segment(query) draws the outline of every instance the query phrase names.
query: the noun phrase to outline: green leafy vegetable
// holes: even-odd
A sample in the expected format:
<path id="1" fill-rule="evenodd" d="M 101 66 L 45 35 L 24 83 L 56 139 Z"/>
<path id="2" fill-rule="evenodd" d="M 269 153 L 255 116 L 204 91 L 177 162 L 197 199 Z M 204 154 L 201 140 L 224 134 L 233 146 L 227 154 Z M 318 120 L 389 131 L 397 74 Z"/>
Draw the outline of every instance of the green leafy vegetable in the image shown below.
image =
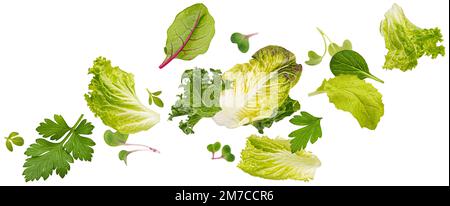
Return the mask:
<path id="1" fill-rule="evenodd" d="M 308 181 L 314 178 L 315 171 L 321 165 L 320 161 L 316 156 L 309 152 L 302 150 L 292 153 L 289 140 L 279 138 L 275 139 L 271 139 L 267 137 L 260 137 L 253 135 L 248 138 L 245 149 L 241 152 L 241 160 L 237 167 L 251 175 L 267 179 L 281 180 L 288 179 Z"/>
<path id="2" fill-rule="evenodd" d="M 215 22 L 213 18 L 210 14 L 206 6 L 200 3 L 191 6 L 185 9 L 176 16 L 172 24 L 167 31 L 167 37 L 166 44 L 164 51 L 167 56 L 159 68 L 163 68 L 174 59 L 176 58 L 184 60 L 192 60 L 197 56 L 206 52 L 215 33 Z"/>
<path id="3" fill-rule="evenodd" d="M 291 151 L 294 153 L 298 151 L 306 148 L 308 142 L 315 143 L 318 139 L 318 138 L 322 137 L 322 132 L 320 122 L 322 118 L 314 116 L 306 112 L 300 112 L 301 115 L 297 115 L 293 117 L 290 121 L 292 124 L 300 126 L 304 126 L 304 127 L 294 131 L 288 135 L 293 138 L 290 142 L 291 144 Z"/>
<path id="4" fill-rule="evenodd" d="M 257 33 L 254 33 L 246 35 L 239 33 L 233 33 L 231 36 L 231 42 L 237 44 L 238 48 L 242 53 L 246 53 L 249 49 L 250 44 L 249 43 L 249 38 L 255 35 L 257 35 Z"/>
<path id="5" fill-rule="evenodd" d="M 364 58 L 358 53 L 354 51 L 350 50 L 344 50 L 335 54 L 332 58 L 330 64 L 330 68 L 332 72 L 335 76 L 342 75 L 355 75 L 361 79 L 370 78 L 382 83 L 384 83 L 384 81 L 376 77 L 369 72 L 368 66 Z"/>
<path id="6" fill-rule="evenodd" d="M 118 146 L 125 145 L 127 141 L 129 135 L 127 134 L 123 134 L 119 132 L 112 132 L 111 130 L 107 130 L 104 134 L 104 140 L 106 144 L 113 147 Z"/>
<path id="7" fill-rule="evenodd" d="M 381 22 L 380 31 L 385 41 L 385 45 L 388 50 L 385 60 L 384 68 L 389 69 L 397 68 L 403 71 L 411 70 L 416 67 L 418 63 L 418 59 L 422 57 L 423 55 L 430 56 L 434 59 L 439 55 L 445 56 L 445 48 L 441 45 L 436 45 L 444 40 L 439 28 L 427 29 L 423 29 L 415 25 L 407 19 L 400 5 L 394 4 L 390 10 L 386 12 L 385 19 Z"/>
<path id="8" fill-rule="evenodd" d="M 118 155 L 120 160 L 125 162 L 126 166 L 127 164 L 127 160 L 128 156 L 130 153 L 130 152 L 125 150 L 121 150 L 119 153 L 119 155 Z"/>
<path id="9" fill-rule="evenodd" d="M 330 55 L 330 56 L 334 56 L 337 53 L 341 51 L 348 50 L 352 50 L 352 43 L 348 40 L 344 40 L 342 47 L 335 43 L 331 43 L 328 47 L 328 51 Z"/>
<path id="10" fill-rule="evenodd" d="M 183 90 L 182 94 L 178 95 L 178 100 L 171 108 L 171 112 L 169 116 L 169 121 L 176 117 L 187 116 L 187 120 L 180 121 L 179 128 L 186 134 L 194 134 L 193 128 L 202 118 L 213 117 L 216 113 L 220 111 L 219 98 L 220 92 L 224 88 L 225 84 L 222 83 L 221 74 L 220 70 L 210 69 L 210 72 L 204 69 L 197 69 L 187 70 L 183 73 L 180 86 Z"/>
<path id="11" fill-rule="evenodd" d="M 89 69 L 89 73 L 94 75 L 89 86 L 89 93 L 85 94 L 85 98 L 91 111 L 97 116 L 101 118 L 104 124 L 113 128 L 123 134 L 132 134 L 149 129 L 159 122 L 159 114 L 145 107 L 139 100 L 136 94 L 134 86 L 135 86 L 133 74 L 125 72 L 118 67 L 113 67 L 110 61 L 102 57 L 98 57 L 94 62 L 94 66 Z M 63 124 L 58 124 L 62 127 L 66 128 Z M 61 134 L 55 134 L 57 138 Z"/>
<path id="12" fill-rule="evenodd" d="M 347 50 L 351 50 L 352 48 L 352 43 L 348 40 L 344 41 L 342 46 L 340 46 L 332 41 L 331 40 L 321 29 L 317 28 L 317 29 L 321 35 L 324 43 L 324 51 L 322 55 L 317 54 L 315 51 L 309 51 L 308 54 L 309 60 L 305 62 L 308 65 L 312 66 L 320 64 L 325 56 L 328 49 L 328 51 L 331 57 L 332 56 L 338 52 L 340 51 Z M 329 41 L 330 45 L 327 45 Z"/>
<path id="13" fill-rule="evenodd" d="M 20 135 L 19 137 L 19 133 L 15 132 L 11 132 L 9 136 L 4 138 L 7 140 L 6 141 L 6 148 L 11 152 L 13 152 L 13 145 L 19 146 L 23 146 L 24 142 L 24 140 Z"/>
<path id="14" fill-rule="evenodd" d="M 231 153 L 231 147 L 228 145 L 224 145 L 222 148 L 222 154 L 220 157 L 216 157 L 215 154 L 220 151 L 221 147 L 221 146 L 220 142 L 217 142 L 213 144 L 210 144 L 207 146 L 207 150 L 212 153 L 212 160 L 223 159 L 224 159 L 229 162 L 233 162 L 235 160 L 235 156 Z"/>
<path id="15" fill-rule="evenodd" d="M 151 92 L 147 89 L 148 95 L 149 93 L 149 97 L 148 101 L 149 105 L 153 105 L 151 104 L 155 103 L 155 105 L 162 108 L 163 106 L 164 108 L 164 104 L 162 100 L 158 97 L 161 93 L 161 91 L 158 91 L 153 93 Z"/>
<path id="16" fill-rule="evenodd" d="M 311 93 L 310 96 L 322 93 L 327 93 L 330 102 L 334 104 L 339 109 L 350 112 L 358 121 L 361 127 L 365 127 L 372 130 L 376 129 L 379 122 L 384 113 L 384 105 L 382 101 L 382 96 L 375 87 L 354 75 L 341 75 L 331 79 L 323 81 L 322 85 L 318 88 L 316 92 Z"/>
<path id="17" fill-rule="evenodd" d="M 255 121 L 251 123 L 258 131 L 261 134 L 265 133 L 264 132 L 264 128 L 269 128 L 274 124 L 272 123 L 278 122 L 284 119 L 285 118 L 290 116 L 297 111 L 300 110 L 300 104 L 297 100 L 293 100 L 289 96 L 278 109 L 274 112 L 273 117 L 266 118 L 261 120 Z"/>
<path id="18" fill-rule="evenodd" d="M 255 53 L 249 63 L 238 64 L 229 70 L 225 72 L 222 76 L 223 81 L 229 83 L 229 87 L 227 87 L 220 93 L 220 105 L 221 111 L 217 112 L 213 118 L 216 124 L 230 128 L 234 128 L 261 120 L 275 117 L 279 107 L 288 99 L 290 89 L 298 83 L 302 70 L 302 66 L 296 63 L 295 55 L 289 51 L 279 46 L 268 46 L 261 49 Z"/>
<path id="19" fill-rule="evenodd" d="M 69 127 L 69 131 L 62 125 L 66 123 L 62 116 L 56 114 L 53 121 L 49 119 L 45 119 L 36 130 L 45 138 L 38 138 L 35 143 L 30 145 L 24 154 L 29 157 L 23 165 L 24 169 L 23 174 L 27 182 L 43 178 L 45 181 L 54 171 L 63 179 L 70 169 L 70 163 L 74 163 L 74 160 L 91 161 L 94 150 L 92 148 L 95 144 L 93 140 L 83 136 L 92 134 L 94 126 L 81 115 L 73 127 Z M 57 142 L 61 138 L 53 138 L 59 136 L 60 135 L 65 136 L 61 141 Z M 45 139 L 48 138 L 53 141 Z"/>

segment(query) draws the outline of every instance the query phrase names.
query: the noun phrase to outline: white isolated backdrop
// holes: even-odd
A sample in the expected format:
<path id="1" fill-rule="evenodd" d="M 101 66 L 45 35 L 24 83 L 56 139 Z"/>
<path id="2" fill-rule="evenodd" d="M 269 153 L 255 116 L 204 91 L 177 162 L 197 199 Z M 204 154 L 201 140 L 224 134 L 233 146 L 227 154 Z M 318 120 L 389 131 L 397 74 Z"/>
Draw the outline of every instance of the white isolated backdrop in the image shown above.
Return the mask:
<path id="1" fill-rule="evenodd" d="M 209 0 L 203 1 L 216 21 L 216 34 L 207 53 L 191 61 L 175 60 L 162 70 L 157 67 L 163 60 L 166 31 L 177 13 L 198 1 L 191 0 L 137 1 L 89 0 L 67 1 L 54 0 L 28 1 L 19 0 L 9 1 L 0 1 L 0 185 L 300 185 L 449 185 L 449 18 L 449 2 L 440 0 L 413 1 L 401 0 L 393 1 L 325 0 L 305 1 L 279 0 L 275 1 Z M 291 96 L 301 102 L 303 110 L 322 118 L 323 138 L 307 148 L 320 158 L 322 165 L 317 171 L 315 179 L 309 182 L 266 180 L 248 175 L 236 167 L 240 159 L 239 154 L 245 145 L 246 137 L 257 132 L 253 127 L 243 127 L 232 130 L 217 126 L 211 119 L 202 120 L 195 128 L 195 135 L 186 136 L 178 128 L 178 121 L 166 121 L 171 106 L 175 101 L 181 74 L 186 69 L 195 67 L 229 69 L 235 64 L 247 62 L 256 50 L 271 44 L 283 46 L 296 54 L 298 62 L 304 65 L 303 74 L 297 86 L 291 90 Z M 117 152 L 121 149 L 108 147 L 103 140 L 103 132 L 108 128 L 90 112 L 83 97 L 91 77 L 86 73 L 95 58 L 101 55 L 109 59 L 122 69 L 135 75 L 136 90 L 143 103 L 148 98 L 145 88 L 163 91 L 162 97 L 166 105 L 165 109 L 151 108 L 161 114 L 162 121 L 149 131 L 130 136 L 129 141 L 150 145 L 159 149 L 161 154 L 141 152 L 130 155 L 128 167 L 118 160 Z M 351 40 L 355 50 L 364 56 L 373 74 L 387 82 L 382 84 L 369 80 L 383 95 L 385 114 L 375 131 L 360 128 L 357 122 L 349 113 L 337 110 L 325 95 L 308 97 L 308 93 L 314 91 L 324 79 L 333 76 L 328 68 L 329 56 L 320 66 L 311 67 L 304 64 L 309 50 L 323 51 L 323 42 L 315 27 L 320 27 L 337 43 L 347 38 Z M 64 180 L 54 174 L 46 181 L 25 183 L 22 173 L 26 147 L 39 137 L 35 129 L 42 120 L 54 114 L 62 114 L 71 125 L 81 113 L 96 126 L 92 137 L 97 144 L 92 162 L 75 161 Z M 379 23 L 394 2 L 398 3 L 412 22 L 423 28 L 440 27 L 444 36 L 447 56 L 433 59 L 422 57 L 417 68 L 408 72 L 382 70 L 385 52 L 384 42 L 379 32 Z M 237 159 L 232 163 L 211 160 L 205 146 L 216 141 L 231 145 Z M 244 55 L 228 40 L 233 32 L 260 33 L 251 39 L 251 50 Z M 25 147 L 16 147 L 12 154 L 5 149 L 3 138 L 12 131 L 18 131 L 25 139 Z M 269 137 L 286 137 L 295 128 L 286 119 L 265 131 Z"/>

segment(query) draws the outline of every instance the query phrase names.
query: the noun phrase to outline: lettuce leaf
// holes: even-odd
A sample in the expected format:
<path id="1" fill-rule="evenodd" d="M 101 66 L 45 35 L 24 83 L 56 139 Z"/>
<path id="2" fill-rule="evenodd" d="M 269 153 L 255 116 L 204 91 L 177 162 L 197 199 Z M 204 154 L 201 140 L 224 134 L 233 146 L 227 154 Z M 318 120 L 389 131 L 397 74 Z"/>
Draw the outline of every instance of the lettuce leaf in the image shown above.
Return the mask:
<path id="1" fill-rule="evenodd" d="M 159 114 L 149 109 L 142 104 L 136 95 L 135 88 L 134 78 L 133 74 L 125 72 L 118 67 L 113 67 L 110 61 L 103 57 L 99 57 L 94 61 L 94 65 L 89 69 L 89 73 L 94 75 L 89 86 L 89 93 L 84 95 L 90 109 L 95 115 L 101 118 L 104 124 L 114 129 L 123 134 L 131 134 L 150 129 L 152 127 L 159 122 L 160 118 Z"/>
<path id="2" fill-rule="evenodd" d="M 434 59 L 439 55 L 445 56 L 445 48 L 441 45 L 437 45 L 438 43 L 443 41 L 442 35 L 439 28 L 427 29 L 423 29 L 415 25 L 407 19 L 400 5 L 394 4 L 390 10 L 385 13 L 385 18 L 381 23 L 380 29 L 381 33 L 384 38 L 386 47 L 389 51 L 385 57 L 385 63 L 383 67 L 387 69 L 392 69 L 397 68 L 403 71 L 411 70 L 416 67 L 418 63 L 418 59 L 424 55 L 430 56 Z"/>
<path id="3" fill-rule="evenodd" d="M 324 80 L 321 86 L 314 92 L 309 95 L 311 96 L 323 93 L 327 94 L 330 102 L 334 104 L 337 108 L 351 113 L 357 120 L 361 126 L 373 130 L 375 130 L 381 118 L 384 114 L 384 105 L 382 101 L 382 96 L 373 85 L 360 79 L 355 75 L 340 75 L 328 80 Z"/>
<path id="4" fill-rule="evenodd" d="M 249 63 L 239 64 L 224 73 L 222 76 L 223 81 L 230 83 L 230 86 L 222 91 L 220 97 L 220 106 L 222 110 L 217 113 L 213 118 L 217 124 L 229 128 L 235 128 L 244 125 L 250 124 L 253 122 L 276 116 L 276 111 L 288 97 L 290 89 L 295 86 L 299 79 L 302 71 L 302 66 L 296 63 L 295 55 L 289 51 L 279 46 L 268 46 L 261 49 L 255 53 Z"/>
<path id="5" fill-rule="evenodd" d="M 193 134 L 194 132 L 193 127 L 203 118 L 213 117 L 216 113 L 220 111 L 219 98 L 220 91 L 226 85 L 222 83 L 221 75 L 221 71 L 219 70 L 210 69 L 210 71 L 203 69 L 198 68 L 187 70 L 183 73 L 181 80 L 181 88 L 183 89 L 183 93 L 178 96 L 178 100 L 171 108 L 171 112 L 169 115 L 169 121 L 176 117 L 187 116 L 187 119 L 180 121 L 179 126 L 182 131 L 186 134 Z"/>
<path id="6" fill-rule="evenodd" d="M 290 144 L 289 140 L 279 138 L 275 139 L 271 139 L 267 137 L 261 137 L 253 135 L 247 139 L 246 147 L 241 154 L 241 160 L 237 167 L 251 175 L 267 179 L 281 180 L 288 179 L 307 181 L 312 180 L 314 177 L 316 169 L 322 164 L 316 156 L 309 152 L 302 150 L 292 153 L 291 152 Z"/>

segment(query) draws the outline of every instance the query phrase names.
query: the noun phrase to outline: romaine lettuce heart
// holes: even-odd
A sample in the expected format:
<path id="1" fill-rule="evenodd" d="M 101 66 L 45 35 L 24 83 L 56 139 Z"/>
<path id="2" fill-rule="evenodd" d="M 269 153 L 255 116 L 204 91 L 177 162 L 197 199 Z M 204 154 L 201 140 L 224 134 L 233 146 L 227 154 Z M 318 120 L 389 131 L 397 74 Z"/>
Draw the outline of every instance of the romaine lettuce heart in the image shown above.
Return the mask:
<path id="1" fill-rule="evenodd" d="M 289 51 L 279 46 L 268 46 L 261 49 L 255 53 L 249 63 L 240 64 L 236 65 L 222 75 L 223 82 L 227 82 L 231 85 L 221 92 L 220 99 L 220 106 L 222 110 L 213 117 L 214 121 L 219 125 L 229 128 L 234 128 L 260 120 L 275 116 L 277 109 L 288 97 L 290 89 L 295 86 L 301 76 L 302 66 L 296 63 L 295 55 Z"/>

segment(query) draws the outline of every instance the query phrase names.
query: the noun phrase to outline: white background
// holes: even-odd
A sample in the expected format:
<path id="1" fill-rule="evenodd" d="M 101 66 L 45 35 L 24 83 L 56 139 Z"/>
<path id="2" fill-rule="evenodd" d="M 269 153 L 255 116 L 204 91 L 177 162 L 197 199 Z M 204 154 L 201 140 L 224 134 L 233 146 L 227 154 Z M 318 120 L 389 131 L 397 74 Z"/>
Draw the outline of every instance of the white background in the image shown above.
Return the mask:
<path id="1" fill-rule="evenodd" d="M 165 57 L 163 52 L 167 29 L 177 13 L 198 1 L 91 1 L 48 1 L 2 1 L 0 8 L 0 185 L 449 185 L 449 27 L 449 2 L 443 0 L 397 1 L 412 22 L 423 28 L 440 27 L 444 36 L 447 56 L 434 59 L 422 57 L 417 68 L 408 72 L 382 70 L 385 51 L 383 39 L 379 32 L 379 23 L 394 1 L 289 1 L 285 0 L 269 1 L 216 0 L 204 1 L 216 23 L 216 34 L 207 53 L 191 61 L 175 60 L 162 70 L 157 69 Z M 235 64 L 247 62 L 256 50 L 270 44 L 280 45 L 295 53 L 298 61 L 305 67 L 298 85 L 290 91 L 293 98 L 300 100 L 303 109 L 322 118 L 323 138 L 307 148 L 320 158 L 322 165 L 317 171 L 315 179 L 309 182 L 266 180 L 248 175 L 236 167 L 238 162 L 212 161 L 205 146 L 218 140 L 225 144 L 230 144 L 237 157 L 248 136 L 257 132 L 253 127 L 243 127 L 232 130 L 216 126 L 211 119 L 203 120 L 195 127 L 196 135 L 185 136 L 178 128 L 178 121 L 166 121 L 178 90 L 180 76 L 185 69 L 195 67 L 229 69 Z M 164 109 L 152 108 L 160 113 L 162 121 L 151 130 L 131 136 L 129 141 L 153 146 L 161 150 L 161 154 L 141 153 L 130 155 L 128 167 L 118 160 L 117 154 L 120 149 L 108 147 L 103 140 L 103 132 L 108 128 L 90 112 L 83 97 L 91 77 L 86 74 L 94 59 L 100 55 L 106 57 L 122 69 L 135 74 L 136 90 L 144 103 L 148 97 L 145 88 L 163 91 L 162 97 L 166 104 Z M 382 84 L 369 80 L 383 95 L 385 114 L 375 131 L 360 128 L 357 122 L 349 113 L 337 110 L 325 95 L 307 97 L 308 93 L 314 91 L 324 79 L 333 76 L 328 67 L 329 57 L 319 66 L 311 67 L 304 64 L 308 50 L 313 49 L 321 54 L 323 47 L 322 40 L 315 27 L 320 27 L 337 43 L 347 38 L 351 40 L 355 50 L 364 56 L 373 74 L 387 82 Z M 22 173 L 26 147 L 39 137 L 35 129 L 43 119 L 61 113 L 71 125 L 81 113 L 96 126 L 92 137 L 96 142 L 93 162 L 75 162 L 64 180 L 54 174 L 46 181 L 25 183 Z M 251 39 L 251 49 L 244 55 L 228 39 L 233 32 L 261 33 Z M 6 150 L 3 137 L 16 130 L 25 138 L 25 146 L 11 153 Z M 286 137 L 295 128 L 288 122 L 289 118 L 266 130 L 266 135 Z"/>

